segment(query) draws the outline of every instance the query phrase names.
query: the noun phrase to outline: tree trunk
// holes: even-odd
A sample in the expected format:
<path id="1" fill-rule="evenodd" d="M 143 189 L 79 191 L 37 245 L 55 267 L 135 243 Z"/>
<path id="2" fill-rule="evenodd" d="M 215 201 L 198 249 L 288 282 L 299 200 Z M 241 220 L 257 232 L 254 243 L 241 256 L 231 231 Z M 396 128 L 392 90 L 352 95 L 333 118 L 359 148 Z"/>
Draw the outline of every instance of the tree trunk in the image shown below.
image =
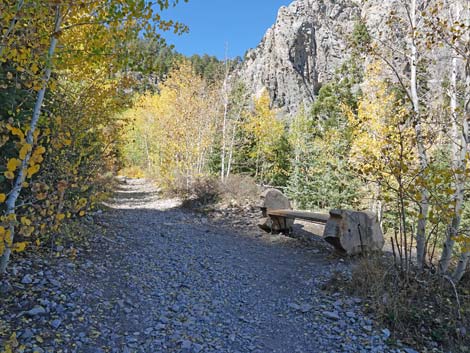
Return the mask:
<path id="1" fill-rule="evenodd" d="M 222 95 L 224 110 L 223 114 L 222 137 L 221 160 L 221 172 L 220 174 L 222 183 L 225 177 L 226 160 L 225 162 L 227 144 L 226 137 L 227 123 L 228 111 L 229 99 L 228 94 L 229 96 L 228 87 L 228 60 L 226 55 L 225 62 L 225 72 L 223 84 L 222 89 Z"/>
<path id="2" fill-rule="evenodd" d="M 52 61 L 58 40 L 57 34 L 59 33 L 62 21 L 62 15 L 60 10 L 60 6 L 56 6 L 56 15 L 54 27 L 54 32 L 51 36 L 50 44 L 47 55 L 47 67 L 44 74 L 42 87 L 37 95 L 32 117 L 26 137 L 26 142 L 32 146 L 34 143 L 34 135 L 41 112 L 43 102 L 48 83 L 50 79 L 52 71 Z M 22 190 L 26 175 L 26 171 L 32 154 L 32 147 L 23 160 L 18 173 L 14 182 L 13 188 L 10 192 L 6 202 L 6 214 L 8 215 L 15 214 L 16 202 Z M 0 273 L 5 273 L 11 253 L 11 247 L 7 244 L 4 252 L 0 259 Z M 15 234 L 13 225 L 10 226 L 11 238 L 11 242 L 13 243 Z"/>
<path id="3" fill-rule="evenodd" d="M 148 137 L 147 133 L 144 133 L 144 141 L 145 149 L 147 164 L 147 169 L 148 173 L 152 173 L 152 165 L 150 157 L 149 147 L 148 142 Z"/>
<path id="4" fill-rule="evenodd" d="M 233 151 L 235 142 L 236 132 L 236 120 L 232 125 L 232 132 L 229 150 L 226 173 L 225 177 L 227 178 L 230 176 L 232 164 L 233 156 Z"/>
<path id="5" fill-rule="evenodd" d="M 468 122 L 470 119 L 470 56 L 467 56 L 465 62 L 465 86 L 464 109 L 464 115 L 463 119 L 464 123 L 464 137 L 468 147 Z M 465 272 L 467 268 L 470 257 L 470 250 L 467 249 L 460 257 L 457 267 L 454 273 L 453 277 L 456 282 L 460 281 Z M 467 38 L 467 46 L 470 45 L 470 39 Z M 470 12 L 470 8 L 467 8 L 468 12 L 466 13 L 469 14 Z M 467 19 L 467 24 L 469 22 Z"/>
<path id="6" fill-rule="evenodd" d="M 451 132 L 452 154 L 452 166 L 455 177 L 454 186 L 455 190 L 453 198 L 455 202 L 453 216 L 447 230 L 446 238 L 439 263 L 439 272 L 443 274 L 447 272 L 452 257 L 454 245 L 454 237 L 457 236 L 461 220 L 461 211 L 464 200 L 465 177 L 464 175 L 466 167 L 466 158 L 468 131 L 468 123 L 465 118 L 465 114 L 462 115 L 462 120 L 461 124 L 458 123 L 457 100 L 457 58 L 453 58 L 452 63 L 451 88 L 450 96 L 451 100 L 450 106 L 451 110 L 452 127 Z"/>
<path id="7" fill-rule="evenodd" d="M 416 41 L 416 31 L 417 17 L 416 0 L 411 0 L 411 5 L 410 14 L 412 35 L 411 36 L 411 73 L 410 90 L 414 114 L 414 124 L 419 163 L 422 176 L 428 165 L 428 160 L 426 150 L 424 143 L 420 112 L 420 107 L 418 93 L 417 66 L 418 56 Z M 424 185 L 421 189 L 421 200 L 419 203 L 419 216 L 416 234 L 417 248 L 417 264 L 419 269 L 422 269 L 424 266 L 426 250 L 426 227 L 429 204 L 429 193 L 426 187 Z"/>

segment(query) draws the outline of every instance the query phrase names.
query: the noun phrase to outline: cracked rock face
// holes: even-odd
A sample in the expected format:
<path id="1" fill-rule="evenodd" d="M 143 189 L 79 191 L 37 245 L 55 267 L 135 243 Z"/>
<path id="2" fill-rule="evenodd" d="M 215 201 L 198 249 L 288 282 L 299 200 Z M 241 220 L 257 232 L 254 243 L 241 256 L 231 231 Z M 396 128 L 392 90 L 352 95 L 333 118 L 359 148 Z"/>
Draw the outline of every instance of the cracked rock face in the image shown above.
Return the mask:
<path id="1" fill-rule="evenodd" d="M 266 33 L 262 41 L 257 48 L 248 51 L 243 65 L 239 73 L 239 77 L 255 95 L 259 95 L 263 89 L 267 89 L 275 106 L 284 108 L 288 112 L 295 112 L 298 108 L 300 103 L 308 104 L 312 102 L 322 83 L 327 82 L 341 64 L 349 58 L 347 43 L 347 37 L 353 31 L 355 20 L 361 16 L 361 10 L 353 0 L 296 0 L 289 6 L 280 8 L 276 22 Z"/>
<path id="2" fill-rule="evenodd" d="M 274 107 L 280 108 L 289 114 L 295 113 L 301 105 L 310 106 L 322 85 L 331 80 L 336 70 L 350 58 L 349 40 L 358 19 L 363 18 L 372 36 L 390 45 L 382 45 L 381 49 L 401 74 L 406 74 L 409 70 L 408 60 L 404 54 L 409 46 L 406 36 L 407 29 L 400 28 L 387 24 L 391 12 L 398 13 L 401 17 L 406 18 L 406 13 L 401 0 L 369 0 L 365 2 L 358 0 L 295 0 L 289 6 L 280 8 L 275 24 L 268 30 L 258 47 L 247 52 L 244 62 L 238 73 L 239 78 L 256 97 L 265 89 L 269 92 Z M 436 47 L 423 56 L 421 62 L 427 69 L 430 78 L 427 83 L 436 101 L 446 93 L 442 91 L 442 81 L 449 72 L 449 58 L 452 54 L 447 47 L 440 48 Z M 462 13 L 466 0 L 454 0 L 452 14 Z M 386 75 L 392 80 L 396 80 L 394 73 L 390 69 Z M 447 14 L 450 10 L 445 10 L 442 14 Z"/>

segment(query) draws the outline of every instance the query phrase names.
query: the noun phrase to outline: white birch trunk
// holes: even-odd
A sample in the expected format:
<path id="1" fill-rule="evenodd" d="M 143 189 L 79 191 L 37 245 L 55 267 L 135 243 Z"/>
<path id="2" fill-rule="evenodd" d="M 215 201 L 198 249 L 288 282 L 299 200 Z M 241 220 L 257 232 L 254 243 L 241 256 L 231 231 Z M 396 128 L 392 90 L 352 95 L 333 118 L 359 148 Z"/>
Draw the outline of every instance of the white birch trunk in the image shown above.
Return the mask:
<path id="1" fill-rule="evenodd" d="M 467 55 L 465 58 L 465 84 L 464 107 L 464 114 L 463 118 L 464 124 L 464 138 L 467 144 L 467 150 L 468 148 L 468 139 L 469 135 L 468 128 L 468 123 L 470 119 L 470 55 L 467 51 Z M 461 280 L 467 268 L 470 257 L 470 250 L 466 249 L 468 250 L 462 254 L 459 259 L 457 267 L 453 275 L 453 279 L 457 282 Z M 466 13 L 466 23 L 468 29 L 470 26 L 470 2 L 467 0 L 465 15 Z M 470 46 L 470 34 L 467 32 L 465 40 L 466 47 L 469 48 Z"/>
<path id="2" fill-rule="evenodd" d="M 414 114 L 414 121 L 416 140 L 418 152 L 419 165 L 422 172 L 428 168 L 428 161 L 425 147 L 423 137 L 422 125 L 420 119 L 420 108 L 418 92 L 417 69 L 418 53 L 416 41 L 416 33 L 417 15 L 416 0 L 411 0 L 410 16 L 411 22 L 411 29 L 412 33 L 411 38 L 411 71 L 410 90 Z M 426 227 L 429 204 L 429 193 L 426 187 L 422 187 L 421 194 L 421 200 L 419 204 L 420 211 L 416 234 L 417 262 L 418 268 L 422 269 L 425 261 L 426 245 Z"/>
<path id="3" fill-rule="evenodd" d="M 41 112 L 43 102 L 52 71 L 52 60 L 58 42 L 57 33 L 59 33 L 62 22 L 62 16 L 59 5 L 56 8 L 56 15 L 54 27 L 54 32 L 51 37 L 50 44 L 47 55 L 47 67 L 44 73 L 42 87 L 37 95 L 32 117 L 26 137 L 26 142 L 32 146 L 34 142 L 34 135 Z M 16 202 L 22 190 L 26 175 L 26 171 L 31 157 L 32 149 L 26 155 L 20 167 L 12 188 L 6 201 L 6 215 L 15 214 Z M 7 245 L 4 252 L 0 259 L 0 273 L 5 273 L 11 253 L 11 248 Z M 15 234 L 14 230 L 14 226 L 10 226 L 11 240 L 13 243 Z"/>
<path id="4" fill-rule="evenodd" d="M 457 107 L 457 58 L 452 58 L 451 90 L 450 94 L 451 102 L 450 106 L 451 110 L 451 120 L 452 165 L 455 177 L 454 185 L 455 191 L 453 196 L 455 203 L 453 216 L 447 230 L 446 238 L 439 263 L 439 272 L 443 274 L 447 272 L 453 254 L 454 242 L 454 237 L 457 236 L 461 220 L 461 211 L 464 200 L 465 177 L 464 174 L 466 166 L 466 160 L 468 125 L 464 115 L 461 123 L 459 123 Z"/>
<path id="5" fill-rule="evenodd" d="M 232 123 L 232 130 L 231 139 L 229 147 L 228 157 L 226 173 L 225 177 L 227 178 L 230 176 L 231 172 L 232 163 L 233 157 L 233 151 L 235 142 L 237 121 L 236 121 Z"/>
<path id="6" fill-rule="evenodd" d="M 226 161 L 225 162 L 227 145 L 226 136 L 227 125 L 228 109 L 229 102 L 228 81 L 228 62 L 226 57 L 225 62 L 225 73 L 223 85 L 222 90 L 222 95 L 224 110 L 223 114 L 222 137 L 221 160 L 221 172 L 220 174 L 221 178 L 222 183 L 225 177 L 225 173 Z"/>

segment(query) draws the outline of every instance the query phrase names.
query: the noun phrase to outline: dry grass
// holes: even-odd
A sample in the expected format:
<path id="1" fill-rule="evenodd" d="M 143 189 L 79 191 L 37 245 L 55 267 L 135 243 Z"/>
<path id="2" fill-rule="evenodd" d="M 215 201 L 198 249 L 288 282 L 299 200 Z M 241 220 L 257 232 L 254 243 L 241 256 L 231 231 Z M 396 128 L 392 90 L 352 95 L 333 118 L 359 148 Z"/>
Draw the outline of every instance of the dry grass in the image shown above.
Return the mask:
<path id="1" fill-rule="evenodd" d="M 253 205 L 257 203 L 259 199 L 260 190 L 253 178 L 245 176 L 236 175 L 232 175 L 223 182 L 216 176 L 204 176 L 195 178 L 189 183 L 183 178 L 175 180 L 172 187 L 167 190 L 167 193 L 172 196 L 177 196 L 183 198 L 183 207 L 196 208 L 201 208 L 220 203 L 232 206 L 238 206 L 242 207 L 248 205 Z"/>
<path id="2" fill-rule="evenodd" d="M 339 278 L 333 278 L 328 285 L 329 289 L 344 290 L 351 294 L 366 298 L 366 309 L 393 332 L 391 340 L 398 339 L 410 345 L 420 347 L 423 352 L 432 351 L 450 350 L 456 352 L 470 352 L 470 338 L 468 333 L 470 328 L 470 283 L 464 281 L 456 291 L 449 280 L 440 276 L 428 272 L 420 274 L 413 273 L 407 276 L 401 273 L 394 265 L 393 260 L 386 256 L 376 256 L 359 259 L 353 270 L 351 279 Z"/>
<path id="3" fill-rule="evenodd" d="M 259 202 L 259 199 L 261 191 L 260 188 L 252 177 L 240 175 L 231 175 L 223 182 L 225 183 L 220 183 L 221 199 L 223 202 L 238 205 L 238 206 L 253 205 Z"/>

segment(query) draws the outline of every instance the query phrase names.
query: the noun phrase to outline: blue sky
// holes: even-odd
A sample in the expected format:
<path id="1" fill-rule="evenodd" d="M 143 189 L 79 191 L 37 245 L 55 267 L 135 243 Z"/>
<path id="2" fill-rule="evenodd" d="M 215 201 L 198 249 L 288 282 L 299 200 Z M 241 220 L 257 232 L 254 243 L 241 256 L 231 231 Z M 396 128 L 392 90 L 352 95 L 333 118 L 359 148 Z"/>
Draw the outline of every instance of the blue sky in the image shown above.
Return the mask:
<path id="1" fill-rule="evenodd" d="M 260 42 L 266 31 L 275 21 L 278 10 L 281 6 L 290 4 L 293 0 L 189 0 L 188 3 L 181 2 L 177 7 L 165 11 L 162 17 L 166 19 L 173 19 L 189 26 L 190 33 L 179 37 L 165 32 L 163 36 L 170 44 L 174 44 L 177 51 L 185 55 L 200 54 L 214 55 L 221 59 L 225 58 L 225 47 L 228 46 L 228 57 L 243 56 L 246 50 L 254 47 Z"/>

